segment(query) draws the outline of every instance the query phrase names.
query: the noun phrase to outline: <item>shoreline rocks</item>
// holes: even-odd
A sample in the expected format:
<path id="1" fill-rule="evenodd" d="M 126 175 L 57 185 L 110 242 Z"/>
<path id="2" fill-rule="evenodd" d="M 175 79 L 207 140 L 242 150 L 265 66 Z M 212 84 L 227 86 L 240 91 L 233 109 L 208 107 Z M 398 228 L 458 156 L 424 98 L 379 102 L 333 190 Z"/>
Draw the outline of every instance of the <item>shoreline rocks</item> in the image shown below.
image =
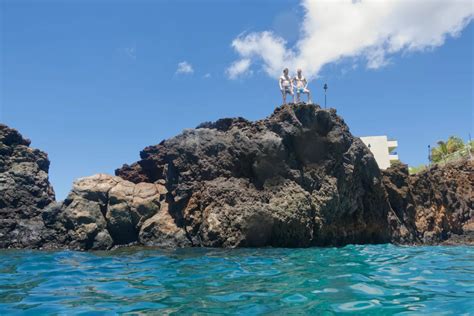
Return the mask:
<path id="1" fill-rule="evenodd" d="M 350 243 L 373 243 L 388 242 L 390 238 L 386 217 L 390 209 L 386 199 L 380 172 L 372 155 L 362 142 L 351 134 L 348 127 L 333 109 L 324 110 L 314 105 L 299 104 L 282 106 L 266 119 L 251 123 L 243 118 L 219 120 L 213 123 L 205 123 L 157 145 L 145 148 L 141 153 L 141 160 L 129 166 L 125 165 L 116 171 L 116 175 L 133 182 L 146 182 L 165 181 L 169 194 L 170 214 L 175 218 L 177 226 L 185 230 L 193 246 L 220 247 L 255 247 L 259 246 L 296 247 L 339 245 Z"/>
<path id="2" fill-rule="evenodd" d="M 154 227 L 161 227 L 160 239 L 165 246 L 169 244 L 168 239 L 178 242 L 179 236 L 173 219 L 167 214 L 166 189 L 161 183 L 133 183 L 114 176 L 103 174 L 99 174 L 79 179 L 74 182 L 72 190 L 64 201 L 46 210 L 43 217 L 48 218 L 48 225 L 55 228 L 55 241 L 45 247 L 54 248 L 56 244 L 66 246 L 71 249 L 87 250 L 92 249 L 109 249 L 116 246 L 135 244 L 162 246 L 162 243 L 153 243 L 155 235 Z M 181 236 L 183 246 L 187 245 L 185 238 Z"/>
<path id="3" fill-rule="evenodd" d="M 55 201 L 54 191 L 48 180 L 49 162 L 47 154 L 39 150 L 30 147 L 31 141 L 22 137 L 19 132 L 0 123 L 0 248 L 10 248 L 39 247 L 43 241 L 43 233 L 44 225 L 40 215 L 43 209 Z"/>
<path id="4" fill-rule="evenodd" d="M 434 244 L 443 242 L 450 243 L 474 243 L 474 162 L 469 160 L 461 160 L 441 166 L 435 165 L 426 170 L 414 175 L 408 175 L 408 166 L 401 164 L 396 165 L 382 172 L 384 185 L 387 191 L 390 204 L 402 224 L 394 229 L 393 240 L 402 243 L 413 243 Z"/>
<path id="5" fill-rule="evenodd" d="M 285 247 L 340 246 L 351 243 L 380 243 L 391 242 L 404 244 L 469 243 L 474 240 L 473 199 L 474 174 L 472 161 L 459 162 L 410 176 L 405 165 L 398 165 L 381 172 L 370 151 L 359 139 L 351 134 L 347 125 L 334 109 L 324 109 L 312 104 L 293 104 L 279 107 L 267 118 L 253 122 L 240 118 L 221 119 L 215 122 L 207 122 L 153 146 L 146 147 L 140 154 L 141 160 L 117 169 L 114 176 L 103 174 L 77 179 L 67 199 L 54 204 L 54 192 L 48 181 L 49 162 L 45 153 L 29 148 L 29 142 L 13 129 L 0 124 L 0 222 L 1 248 L 25 248 L 95 250 L 134 245 L 161 247 Z"/>

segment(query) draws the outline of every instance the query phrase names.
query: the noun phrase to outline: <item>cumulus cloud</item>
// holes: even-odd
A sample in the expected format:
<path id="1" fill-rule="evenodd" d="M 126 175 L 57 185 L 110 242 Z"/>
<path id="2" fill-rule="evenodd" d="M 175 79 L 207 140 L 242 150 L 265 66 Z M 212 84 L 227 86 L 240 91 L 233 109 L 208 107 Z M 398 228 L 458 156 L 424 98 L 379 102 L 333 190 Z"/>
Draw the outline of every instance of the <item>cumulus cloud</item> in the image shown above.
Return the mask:
<path id="1" fill-rule="evenodd" d="M 240 76 L 247 74 L 250 74 L 251 72 L 249 69 L 251 64 L 251 60 L 248 58 L 243 58 L 231 64 L 229 68 L 227 68 L 226 72 L 227 76 L 231 79 L 235 79 Z"/>
<path id="2" fill-rule="evenodd" d="M 456 37 L 472 21 L 474 14 L 474 6 L 472 0 L 388 0 L 384 1 L 370 0 L 302 0 L 304 15 L 300 27 L 300 36 L 295 45 L 290 48 L 284 39 L 269 31 L 242 34 L 233 40 L 232 46 L 239 56 L 238 60 L 234 61 L 226 71 L 232 79 L 250 72 L 252 64 L 256 64 L 272 77 L 278 77 L 285 66 L 291 69 L 303 68 L 307 77 L 315 78 L 324 65 L 346 59 L 363 60 L 368 68 L 375 69 L 387 65 L 392 54 L 422 51 L 443 45 L 447 37 Z"/>
<path id="3" fill-rule="evenodd" d="M 191 74 L 195 71 L 194 70 L 191 64 L 186 61 L 182 61 L 184 62 L 179 62 L 178 65 L 176 72 L 176 74 Z"/>

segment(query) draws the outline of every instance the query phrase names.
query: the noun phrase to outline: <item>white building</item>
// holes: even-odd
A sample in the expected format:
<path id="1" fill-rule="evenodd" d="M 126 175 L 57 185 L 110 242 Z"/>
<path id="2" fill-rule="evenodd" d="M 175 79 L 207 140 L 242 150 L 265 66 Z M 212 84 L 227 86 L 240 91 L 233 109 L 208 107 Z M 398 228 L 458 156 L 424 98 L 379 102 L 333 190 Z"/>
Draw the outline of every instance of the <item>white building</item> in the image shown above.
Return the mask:
<path id="1" fill-rule="evenodd" d="M 362 141 L 371 151 L 374 156 L 377 163 L 380 169 L 386 169 L 390 167 L 391 163 L 398 160 L 398 154 L 394 151 L 398 146 L 398 142 L 395 140 L 388 140 L 387 136 L 369 136 L 365 137 L 359 137 Z"/>

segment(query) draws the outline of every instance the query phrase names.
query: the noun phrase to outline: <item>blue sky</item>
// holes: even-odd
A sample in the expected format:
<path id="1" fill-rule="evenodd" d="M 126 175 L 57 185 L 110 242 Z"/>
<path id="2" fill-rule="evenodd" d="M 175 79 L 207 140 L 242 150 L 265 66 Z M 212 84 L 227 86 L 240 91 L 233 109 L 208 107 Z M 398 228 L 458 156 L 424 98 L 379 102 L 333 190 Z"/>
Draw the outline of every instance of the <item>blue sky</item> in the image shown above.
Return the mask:
<path id="1" fill-rule="evenodd" d="M 235 79 L 229 79 L 226 68 L 241 57 L 231 43 L 244 34 L 268 30 L 287 41 L 287 46 L 295 45 L 299 38 L 298 19 L 306 14 L 298 1 L 121 1 L 5 1 L 1 2 L 1 61 L 0 121 L 17 129 L 32 141 L 32 146 L 46 151 L 51 161 L 50 174 L 58 199 L 65 198 L 75 178 L 102 172 L 111 173 L 123 164 L 136 161 L 145 146 L 157 143 L 199 123 L 224 117 L 241 116 L 254 120 L 268 116 L 281 101 L 277 82 L 255 61 L 252 69 Z M 328 83 L 328 105 L 336 107 L 356 136 L 387 135 L 398 140 L 400 160 L 413 166 L 427 162 L 427 145 L 455 134 L 467 140 L 469 133 L 473 134 L 473 25 L 471 21 L 457 37 L 448 36 L 442 45 L 418 51 L 401 51 L 390 54 L 382 67 L 369 69 L 361 56 L 326 63 L 316 72 L 310 86 L 318 103 L 323 103 L 323 83 Z M 193 68 L 192 73 L 177 73 L 178 64 L 185 61 Z M 322 41 L 317 49 L 324 51 L 326 46 Z"/>

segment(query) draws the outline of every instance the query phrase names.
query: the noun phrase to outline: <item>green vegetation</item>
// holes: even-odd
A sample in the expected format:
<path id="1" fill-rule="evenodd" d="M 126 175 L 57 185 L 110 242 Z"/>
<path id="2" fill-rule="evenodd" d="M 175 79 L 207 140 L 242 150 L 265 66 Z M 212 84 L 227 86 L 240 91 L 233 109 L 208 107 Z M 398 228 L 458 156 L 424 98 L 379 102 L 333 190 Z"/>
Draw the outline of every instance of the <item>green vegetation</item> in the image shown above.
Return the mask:
<path id="1" fill-rule="evenodd" d="M 395 160 L 390 162 L 390 166 L 395 166 L 404 164 L 402 162 L 398 160 Z"/>
<path id="2" fill-rule="evenodd" d="M 431 163 L 444 163 L 462 158 L 468 157 L 473 154 L 474 145 L 474 141 L 464 143 L 462 139 L 458 137 L 454 136 L 450 136 L 447 141 L 438 141 L 437 144 L 439 145 L 431 150 Z"/>
<path id="3" fill-rule="evenodd" d="M 438 164 L 445 164 L 451 161 L 459 159 L 466 158 L 470 156 L 474 156 L 474 141 L 464 143 L 460 137 L 455 136 L 451 136 L 445 141 L 441 140 L 437 142 L 437 146 L 431 149 L 431 163 Z M 415 174 L 422 171 L 426 170 L 429 166 L 423 164 L 418 166 L 409 166 L 409 174 Z"/>
<path id="4" fill-rule="evenodd" d="M 462 139 L 458 137 L 454 136 L 450 136 L 446 142 L 441 140 L 437 142 L 438 146 L 433 148 L 431 151 L 431 159 L 433 163 L 438 163 L 442 161 L 446 163 L 451 156 L 456 153 L 464 149 L 468 144 L 465 145 Z"/>
<path id="5" fill-rule="evenodd" d="M 409 169 L 409 174 L 415 174 L 425 170 L 428 168 L 426 165 L 422 164 L 423 165 L 420 165 L 416 167 L 410 166 Z"/>

